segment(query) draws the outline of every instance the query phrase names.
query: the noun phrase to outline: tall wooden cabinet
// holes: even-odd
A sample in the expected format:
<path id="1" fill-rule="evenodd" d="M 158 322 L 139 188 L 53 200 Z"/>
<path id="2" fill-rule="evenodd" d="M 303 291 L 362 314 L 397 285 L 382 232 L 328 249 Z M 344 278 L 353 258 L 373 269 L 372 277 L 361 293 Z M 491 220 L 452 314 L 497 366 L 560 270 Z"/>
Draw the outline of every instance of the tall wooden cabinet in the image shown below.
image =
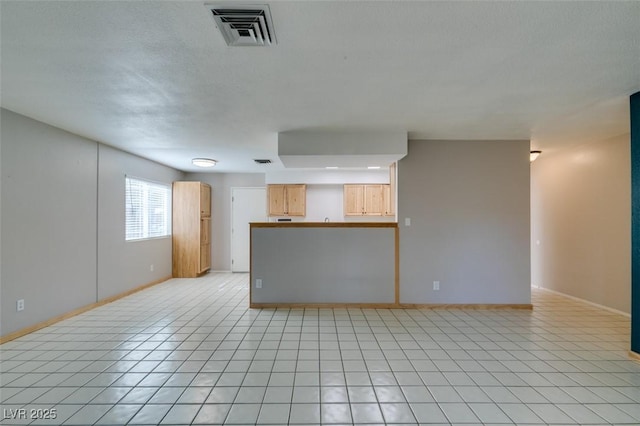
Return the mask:
<path id="1" fill-rule="evenodd" d="M 173 277 L 196 277 L 210 269 L 211 261 L 210 227 L 211 215 L 211 186 L 200 182 L 187 182 L 179 181 L 173 183 L 172 239 L 173 251 Z"/>
<path id="2" fill-rule="evenodd" d="M 268 186 L 268 194 L 269 216 L 305 216 L 306 212 L 306 185 L 302 184 L 273 184 Z"/>

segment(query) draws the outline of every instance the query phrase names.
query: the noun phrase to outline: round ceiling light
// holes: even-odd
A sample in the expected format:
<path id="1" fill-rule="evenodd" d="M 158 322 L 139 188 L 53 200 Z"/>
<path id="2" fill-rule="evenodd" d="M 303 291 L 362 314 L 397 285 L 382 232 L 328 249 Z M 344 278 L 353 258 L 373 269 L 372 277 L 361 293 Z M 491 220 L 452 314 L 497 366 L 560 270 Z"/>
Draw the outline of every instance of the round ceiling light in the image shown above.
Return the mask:
<path id="1" fill-rule="evenodd" d="M 206 168 L 215 166 L 217 163 L 217 161 L 213 159 L 207 158 L 196 158 L 192 159 L 192 164 L 196 166 Z"/>

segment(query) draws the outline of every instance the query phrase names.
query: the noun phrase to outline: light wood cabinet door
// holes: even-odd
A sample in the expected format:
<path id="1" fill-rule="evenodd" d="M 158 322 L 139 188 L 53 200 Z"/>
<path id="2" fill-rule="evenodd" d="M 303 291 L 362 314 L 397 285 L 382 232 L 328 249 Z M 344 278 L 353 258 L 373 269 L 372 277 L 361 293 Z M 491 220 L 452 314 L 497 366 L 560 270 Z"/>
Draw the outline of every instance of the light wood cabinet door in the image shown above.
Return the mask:
<path id="1" fill-rule="evenodd" d="M 302 184 L 291 184 L 287 185 L 276 184 L 272 185 L 268 185 L 268 194 L 269 216 L 305 216 L 306 212 L 306 185 Z"/>
<path id="2" fill-rule="evenodd" d="M 344 216 L 360 216 L 364 214 L 364 185 L 355 185 L 347 184 L 349 185 L 344 185 L 343 196 L 344 199 L 343 204 Z"/>
<path id="3" fill-rule="evenodd" d="M 286 185 L 285 189 L 286 197 L 286 206 L 285 213 L 289 216 L 305 216 L 306 212 L 306 185 L 302 184 L 297 184 L 295 185 Z"/>
<path id="4" fill-rule="evenodd" d="M 200 233 L 200 240 L 201 244 L 209 244 L 210 242 L 210 218 L 202 218 L 201 220 Z"/>
<path id="5" fill-rule="evenodd" d="M 384 210 L 383 195 L 383 185 L 364 185 L 364 215 L 378 216 L 383 214 Z"/>
<path id="6" fill-rule="evenodd" d="M 210 244 L 204 244 L 200 246 L 200 267 L 198 272 L 201 273 L 207 271 L 211 266 L 211 248 Z"/>
<path id="7" fill-rule="evenodd" d="M 269 216 L 281 216 L 285 215 L 285 185 L 268 185 L 268 194 Z"/>
<path id="8" fill-rule="evenodd" d="M 385 216 L 389 216 L 393 215 L 393 208 L 391 198 L 391 189 L 390 185 L 383 185 L 383 215 Z"/>
<path id="9" fill-rule="evenodd" d="M 207 217 L 211 217 L 211 187 L 207 184 L 200 183 L 200 204 L 201 216 Z"/>
<path id="10" fill-rule="evenodd" d="M 395 216 L 396 212 L 396 163 L 392 163 L 389 168 L 390 180 L 390 184 L 385 186 L 388 188 L 385 193 L 387 198 L 385 202 L 388 208 L 386 215 L 391 216 Z"/>

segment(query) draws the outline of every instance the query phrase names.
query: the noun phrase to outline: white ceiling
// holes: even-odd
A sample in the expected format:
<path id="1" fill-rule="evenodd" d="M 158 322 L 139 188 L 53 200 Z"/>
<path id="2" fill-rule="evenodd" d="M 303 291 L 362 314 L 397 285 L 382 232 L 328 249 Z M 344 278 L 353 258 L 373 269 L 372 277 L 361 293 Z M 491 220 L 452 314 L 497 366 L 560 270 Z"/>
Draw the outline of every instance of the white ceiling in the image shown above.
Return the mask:
<path id="1" fill-rule="evenodd" d="M 272 171 L 283 167 L 277 157 L 277 132 L 293 130 L 408 130 L 410 138 L 451 139 L 532 139 L 532 147 L 548 152 L 564 144 L 583 143 L 629 132 L 628 96 L 640 89 L 640 1 L 558 2 L 268 1 L 279 44 L 271 47 L 227 47 L 202 1 L 2 1 L 0 8 L 2 107 L 185 171 L 195 169 L 190 163 L 191 157 L 210 157 L 220 160 L 214 171 Z M 275 163 L 268 166 L 253 165 L 252 158 L 271 158 Z"/>

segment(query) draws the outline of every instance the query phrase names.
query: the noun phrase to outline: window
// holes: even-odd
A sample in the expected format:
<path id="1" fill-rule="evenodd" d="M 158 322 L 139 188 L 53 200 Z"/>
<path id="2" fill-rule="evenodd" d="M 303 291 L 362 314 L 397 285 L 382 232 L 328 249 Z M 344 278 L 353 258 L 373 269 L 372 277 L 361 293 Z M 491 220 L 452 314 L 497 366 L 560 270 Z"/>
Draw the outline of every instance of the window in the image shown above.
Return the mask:
<path id="1" fill-rule="evenodd" d="M 171 190 L 169 185 L 151 182 L 129 177 L 125 177 L 125 203 L 126 225 L 126 241 L 169 236 L 171 231 Z"/>

